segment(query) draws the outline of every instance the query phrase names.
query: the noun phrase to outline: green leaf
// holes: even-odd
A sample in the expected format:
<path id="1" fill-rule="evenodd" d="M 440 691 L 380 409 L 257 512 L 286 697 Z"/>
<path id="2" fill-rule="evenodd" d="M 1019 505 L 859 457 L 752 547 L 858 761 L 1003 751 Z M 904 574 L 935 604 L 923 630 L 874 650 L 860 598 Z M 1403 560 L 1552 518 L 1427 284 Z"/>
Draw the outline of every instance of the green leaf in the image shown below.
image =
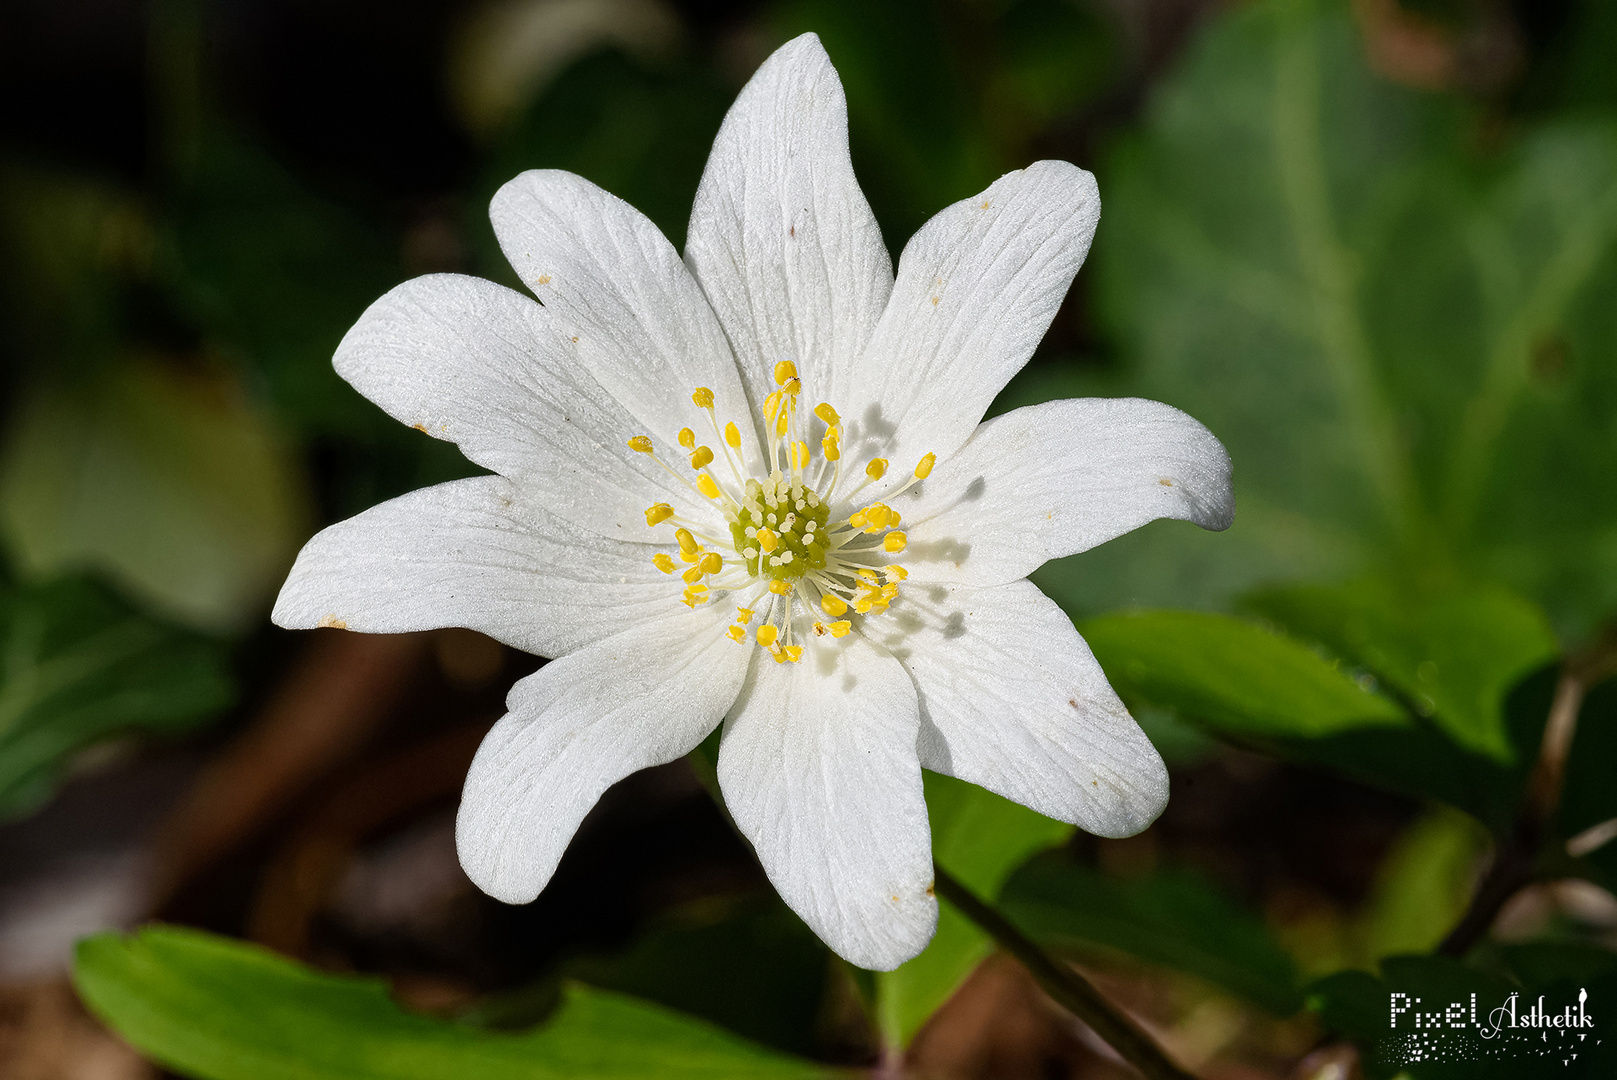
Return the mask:
<path id="1" fill-rule="evenodd" d="M 157 623 L 132 611 L 99 586 L 80 578 L 27 586 L 0 585 L 0 818 L 17 814 L 42 801 L 74 752 L 114 734 L 130 731 L 172 732 L 185 729 L 228 705 L 234 692 L 219 644 Z"/>
<path id="2" fill-rule="evenodd" d="M 0 462 L 0 526 L 26 572 L 40 576 L 86 567 L 102 571 L 162 614 L 209 631 L 237 631 L 259 616 L 307 532 L 308 505 L 302 475 L 275 427 L 245 399 L 241 387 L 224 373 L 190 371 L 153 362 L 104 367 L 94 380 L 74 387 L 41 387 L 25 405 Z"/>
<path id="3" fill-rule="evenodd" d="M 1609 419 L 1617 381 L 1617 130 L 1595 121 L 1529 128 L 1502 142 L 1481 137 L 1484 122 L 1458 99 L 1395 87 L 1372 74 L 1347 2 L 1270 0 L 1238 7 L 1209 25 L 1151 100 L 1142 134 L 1121 143 L 1101 174 L 1108 220 L 1096 240 L 1099 305 L 1135 375 L 1130 391 L 1170 401 L 1199 418 L 1224 440 L 1236 462 L 1238 523 L 1192 575 L 1184 572 L 1184 545 L 1154 549 L 1160 559 L 1125 577 L 1140 588 L 1136 603 L 1221 604 L 1242 586 L 1325 567 L 1347 577 L 1395 564 L 1468 571 L 1500 580 L 1544 605 L 1561 632 L 1579 637 L 1617 605 L 1617 503 L 1598 497 L 1617 467 Z M 1187 579 L 1206 581 L 1190 602 L 1173 592 Z M 1076 578 L 1069 604 L 1090 608 L 1084 580 Z M 1114 588 L 1113 574 L 1095 573 L 1097 593 Z"/>
<path id="4" fill-rule="evenodd" d="M 1441 806 L 1414 821 L 1396 840 L 1380 866 L 1364 916 L 1363 954 L 1369 959 L 1400 953 L 1426 952 L 1435 949 L 1460 918 L 1469 903 L 1489 841 L 1488 833 L 1473 817 Z"/>
<path id="5" fill-rule="evenodd" d="M 519 1034 L 499 1033 L 407 1013 L 393 1003 L 382 980 L 325 975 L 246 944 L 194 931 L 154 925 L 129 938 L 107 933 L 80 942 L 75 972 L 77 990 L 92 1010 L 145 1054 L 183 1074 L 205 1080 L 537 1080 L 675 1077 L 800 1078 L 828 1076 L 832 1070 L 758 1048 L 701 1022 L 616 993 L 568 987 L 558 1010 L 541 1027 Z"/>
<path id="6" fill-rule="evenodd" d="M 1039 859 L 1019 870 L 1003 888 L 1002 907 L 1021 929 L 1040 939 L 1099 944 L 1206 979 L 1283 1017 L 1294 1013 L 1302 1004 L 1293 962 L 1256 916 L 1222 894 L 1200 876 L 1185 870 L 1164 870 L 1147 877 L 1118 880 L 1064 859 Z"/>
<path id="7" fill-rule="evenodd" d="M 1255 624 L 1224 616 L 1191 612 L 1157 611 L 1104 616 L 1083 621 L 1078 627 L 1115 687 L 1124 695 L 1172 709 L 1222 732 L 1238 736 L 1321 736 L 1363 727 L 1408 724 L 1407 714 L 1393 702 L 1369 690 L 1303 645 Z"/>
<path id="8" fill-rule="evenodd" d="M 1375 580 L 1340 586 L 1300 586 L 1268 590 L 1247 596 L 1245 604 L 1299 636 L 1309 638 L 1374 673 L 1465 748 L 1508 762 L 1513 754 L 1505 721 L 1504 696 L 1523 676 L 1557 656 L 1559 645 L 1541 609 L 1502 587 L 1477 587 L 1425 596 L 1410 587 Z"/>
<path id="9" fill-rule="evenodd" d="M 935 861 L 979 895 L 992 900 L 1012 871 L 1035 853 L 1058 844 L 1072 834 L 1072 826 L 1051 819 L 969 783 L 929 771 L 924 776 Z M 936 935 L 923 953 L 892 971 L 876 975 L 878 1022 L 889 1045 L 905 1047 L 935 1010 L 943 1004 L 993 948 L 991 940 L 949 904 L 941 904 Z"/>

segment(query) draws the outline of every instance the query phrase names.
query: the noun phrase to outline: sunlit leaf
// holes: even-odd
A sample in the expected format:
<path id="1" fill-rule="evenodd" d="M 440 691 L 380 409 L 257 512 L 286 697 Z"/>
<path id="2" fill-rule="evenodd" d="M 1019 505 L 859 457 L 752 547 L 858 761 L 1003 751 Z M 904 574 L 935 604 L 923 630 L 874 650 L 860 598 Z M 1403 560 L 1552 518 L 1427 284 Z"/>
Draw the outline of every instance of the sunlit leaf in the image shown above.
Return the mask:
<path id="1" fill-rule="evenodd" d="M 831 1070 L 756 1047 L 707 1024 L 619 994 L 579 987 L 568 988 L 557 1011 L 537 1029 L 517 1034 L 499 1033 L 407 1013 L 394 1004 L 381 980 L 325 975 L 243 943 L 179 928 L 149 927 L 133 937 L 103 934 L 80 943 L 75 971 L 75 986 L 93 1011 L 145 1054 L 183 1074 L 205 1080 L 535 1080 L 686 1077 L 801 1078 L 827 1076 Z"/>
<path id="2" fill-rule="evenodd" d="M 1022 929 L 1040 939 L 1102 945 L 1203 978 L 1281 1015 L 1290 1015 L 1302 1004 L 1292 961 L 1258 918 L 1194 873 L 1173 869 L 1134 879 L 1115 879 L 1070 861 L 1052 858 L 1033 862 L 1016 873 L 1003 889 L 1003 907 Z"/>
<path id="3" fill-rule="evenodd" d="M 1517 681 L 1558 654 L 1558 644 L 1544 614 L 1534 605 L 1502 588 L 1474 588 L 1425 596 L 1412 588 L 1384 581 L 1369 581 L 1343 586 L 1298 586 L 1263 591 L 1247 597 L 1246 604 L 1301 637 L 1320 642 L 1335 653 L 1374 673 L 1465 748 L 1508 761 L 1512 755 L 1503 707 L 1504 696 Z"/>
<path id="4" fill-rule="evenodd" d="M 1057 844 L 1071 834 L 1072 828 L 964 781 L 929 772 L 924 776 L 935 861 L 982 898 L 994 898 L 1012 870 L 1036 853 Z M 893 971 L 876 975 L 878 1019 L 885 1038 L 893 1045 L 906 1046 L 929 1016 L 951 996 L 980 961 L 992 951 L 992 941 L 946 902 L 940 906 L 937 934 L 924 952 Z"/>
<path id="5" fill-rule="evenodd" d="M 1217 730 L 1237 735 L 1316 737 L 1368 726 L 1408 724 L 1408 716 L 1400 706 L 1362 686 L 1338 667 L 1297 642 L 1256 625 L 1225 616 L 1190 612 L 1158 611 L 1103 616 L 1083 621 L 1079 627 L 1115 687 L 1124 695 L 1178 711 Z"/>
<path id="6" fill-rule="evenodd" d="M 173 732 L 197 723 L 228 704 L 233 692 L 222 648 L 214 642 L 162 625 L 140 615 L 90 581 L 72 578 L 30 586 L 0 585 L 0 818 L 26 810 L 42 799 L 74 751 L 123 732 Z"/>

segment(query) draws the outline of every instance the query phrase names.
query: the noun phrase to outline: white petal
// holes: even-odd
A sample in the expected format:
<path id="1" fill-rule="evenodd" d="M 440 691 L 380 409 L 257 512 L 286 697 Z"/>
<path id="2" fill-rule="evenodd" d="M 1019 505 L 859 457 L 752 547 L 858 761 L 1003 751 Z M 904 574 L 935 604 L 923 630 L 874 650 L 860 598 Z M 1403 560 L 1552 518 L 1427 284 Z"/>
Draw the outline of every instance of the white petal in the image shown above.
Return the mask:
<path id="1" fill-rule="evenodd" d="M 1101 209 L 1093 175 L 1063 161 L 1038 161 L 1026 169 L 1005 175 L 982 193 L 944 209 L 920 229 L 904 248 L 890 301 L 855 370 L 849 430 L 844 445 L 858 461 L 872 455 L 889 457 L 899 477 L 928 451 L 943 459 L 965 442 L 995 396 L 1030 357 L 1052 320 L 1089 248 Z"/>
<path id="2" fill-rule="evenodd" d="M 576 360 L 636 418 L 641 429 L 666 447 L 683 427 L 691 427 L 708 443 L 707 419 L 690 401 L 696 387 L 713 389 L 718 415 L 738 423 L 750 454 L 755 451 L 755 431 L 732 353 L 711 307 L 671 244 L 648 218 L 625 202 L 573 173 L 534 169 L 504 184 L 492 201 L 490 214 L 501 248 L 526 285 L 533 290 L 575 350 Z"/>
<path id="3" fill-rule="evenodd" d="M 816 35 L 809 33 L 788 42 L 766 60 L 739 95 L 721 126 L 700 184 L 688 230 L 686 258 L 721 320 L 756 402 L 775 388 L 772 366 L 784 358 L 796 362 L 810 406 L 822 399 L 838 403 L 853 363 L 869 339 L 893 286 L 891 260 L 873 215 L 855 179 L 849 155 L 846 103 L 842 85 Z"/>
<path id="4" fill-rule="evenodd" d="M 623 540 L 649 542 L 654 539 L 642 513 L 652 502 L 665 501 L 688 510 L 698 500 L 643 455 L 629 450 L 627 440 L 644 427 L 578 363 L 575 347 L 557 327 L 551 313 L 517 292 L 470 276 L 440 274 L 409 280 L 375 302 L 343 339 L 333 359 L 337 372 L 392 416 L 435 437 L 455 442 L 472 462 L 521 481 L 549 511 L 597 534 Z"/>
<path id="5" fill-rule="evenodd" d="M 1230 458 L 1220 442 L 1196 420 L 1171 406 L 1142 399 L 1067 399 L 1021 408 L 984 423 L 957 454 L 937 466 L 920 487 L 893 500 L 909 532 L 903 563 L 919 579 L 989 585 L 1020 579 L 1048 560 L 1088 549 L 1158 518 L 1186 519 L 1211 530 L 1226 529 L 1234 517 Z"/>
<path id="6" fill-rule="evenodd" d="M 917 711 L 914 685 L 894 658 L 856 635 L 809 645 L 801 663 L 776 664 L 761 655 L 726 722 L 718 767 L 719 781 L 733 819 L 753 845 L 768 876 L 784 900 L 837 953 L 860 967 L 887 971 L 918 953 L 932 937 L 937 918 L 928 823 L 916 755 Z"/>
<path id="7" fill-rule="evenodd" d="M 453 626 L 473 628 L 519 649 L 540 655 L 559 656 L 639 622 L 660 619 L 680 610 L 678 582 L 653 568 L 649 546 L 601 539 L 544 512 L 514 483 L 499 477 L 473 477 L 411 492 L 323 530 L 304 546 L 279 595 L 272 616 L 277 625 L 293 628 L 339 625 L 358 632 L 394 633 Z"/>
<path id="8" fill-rule="evenodd" d="M 875 619 L 865 625 L 890 647 L 916 681 L 922 715 L 920 749 L 922 766 L 972 782 L 1049 816 L 1102 836 L 1117 837 L 1139 833 L 1159 815 L 1168 798 L 1168 776 L 1161 758 L 1111 688 L 1096 660 L 1065 614 L 1028 581 L 986 588 L 907 585 L 889 612 L 891 629 L 882 635 Z"/>
<path id="9" fill-rule="evenodd" d="M 457 844 L 462 866 L 473 881 L 487 893 L 510 904 L 530 902 L 544 888 L 582 819 L 608 787 L 639 769 L 672 761 L 692 750 L 714 728 L 737 694 L 754 651 L 729 640 L 721 631 L 726 611 L 701 608 L 656 622 L 641 624 L 552 662 L 514 686 L 507 700 L 508 712 L 486 736 L 469 771 L 457 820 Z"/>

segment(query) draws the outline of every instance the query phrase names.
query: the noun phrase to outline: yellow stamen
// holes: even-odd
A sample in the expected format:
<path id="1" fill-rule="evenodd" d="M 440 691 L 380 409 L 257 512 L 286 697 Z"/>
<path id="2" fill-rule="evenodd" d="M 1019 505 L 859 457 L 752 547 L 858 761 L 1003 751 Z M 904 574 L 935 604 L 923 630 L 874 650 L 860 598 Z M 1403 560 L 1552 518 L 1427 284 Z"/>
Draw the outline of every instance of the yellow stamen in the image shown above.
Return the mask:
<path id="1" fill-rule="evenodd" d="M 796 378 L 798 373 L 794 363 L 789 360 L 781 360 L 774 365 L 774 377 L 777 384 L 783 386 L 790 380 Z"/>
<path id="2" fill-rule="evenodd" d="M 784 384 L 782 389 L 785 394 L 789 396 L 795 396 L 801 392 L 801 382 L 794 377 Z"/>
<path id="3" fill-rule="evenodd" d="M 936 459 L 935 454 L 929 452 L 921 458 L 914 471 L 914 475 L 916 479 L 924 479 L 929 475 L 933 468 Z"/>
<path id="4" fill-rule="evenodd" d="M 862 528 L 866 524 L 867 516 L 866 510 L 857 511 L 848 518 L 849 525 L 855 528 Z"/>
<path id="5" fill-rule="evenodd" d="M 790 593 L 793 587 L 791 583 L 781 580 L 772 580 L 768 586 L 768 591 L 773 594 L 778 595 L 786 595 Z"/>
<path id="6" fill-rule="evenodd" d="M 649 454 L 653 452 L 653 444 L 651 440 L 648 436 L 640 435 L 629 439 L 627 445 L 634 451 L 641 453 Z"/>
<path id="7" fill-rule="evenodd" d="M 792 645 L 783 647 L 776 656 L 777 662 L 787 661 L 795 663 L 800 661 L 803 651 L 803 646 Z"/>
<path id="8" fill-rule="evenodd" d="M 901 581 L 907 579 L 909 573 L 902 566 L 895 564 L 891 564 L 885 568 L 885 574 L 890 582 L 895 581 Z"/>
<path id="9" fill-rule="evenodd" d="M 670 504 L 663 503 L 657 503 L 645 510 L 645 517 L 648 526 L 654 526 L 673 516 L 674 512 Z"/>
<path id="10" fill-rule="evenodd" d="M 714 404 L 714 393 L 710 388 L 702 387 L 697 387 L 692 395 L 693 403 L 700 408 L 707 409 L 713 408 Z"/>
<path id="11" fill-rule="evenodd" d="M 767 421 L 773 421 L 783 399 L 783 395 L 779 390 L 766 396 L 763 405 L 763 411 Z"/>
<path id="12" fill-rule="evenodd" d="M 741 626 L 733 625 L 728 628 L 726 632 L 731 640 L 740 643 L 744 641 L 745 637 L 745 632 Z"/>
<path id="13" fill-rule="evenodd" d="M 710 475 L 705 474 L 697 479 L 697 488 L 703 495 L 710 499 L 716 499 L 720 497 L 720 490 L 716 482 Z"/>
<path id="14" fill-rule="evenodd" d="M 678 528 L 675 537 L 683 556 L 694 556 L 700 549 L 691 532 L 685 528 Z M 692 557 L 685 561 L 695 561 Z"/>
<path id="15" fill-rule="evenodd" d="M 693 585 L 700 581 L 704 573 L 700 566 L 692 566 L 681 574 L 683 580 Z"/>
<path id="16" fill-rule="evenodd" d="M 905 549 L 907 542 L 906 535 L 902 532 L 894 531 L 888 533 L 883 542 L 884 550 L 890 553 L 899 553 Z"/>
<path id="17" fill-rule="evenodd" d="M 789 412 L 785 409 L 780 409 L 775 417 L 775 433 L 777 437 L 784 436 L 787 430 L 789 419 Z"/>
<path id="18" fill-rule="evenodd" d="M 702 469 L 712 462 L 714 456 L 712 450 L 706 446 L 700 446 L 690 453 L 690 464 L 693 469 Z"/>
<path id="19" fill-rule="evenodd" d="M 823 402 L 815 407 L 814 414 L 830 427 L 835 427 L 839 422 L 840 417 L 836 410 L 828 403 Z"/>
<path id="20" fill-rule="evenodd" d="M 810 459 L 809 449 L 806 442 L 800 440 L 793 443 L 794 462 L 794 466 L 800 470 L 806 467 Z"/>
<path id="21" fill-rule="evenodd" d="M 889 463 L 886 459 L 876 458 L 869 463 L 866 468 L 866 474 L 873 480 L 880 480 L 886 471 Z"/>
<path id="22" fill-rule="evenodd" d="M 768 648 L 774 645 L 778 636 L 778 629 L 770 623 L 759 627 L 756 633 L 756 637 L 759 645 Z"/>
<path id="23" fill-rule="evenodd" d="M 878 530 L 885 528 L 891 516 L 891 509 L 884 504 L 874 503 L 864 511 L 865 518 L 869 525 Z"/>
<path id="24" fill-rule="evenodd" d="M 674 569 L 674 564 L 672 558 L 665 553 L 656 553 L 652 559 L 655 567 L 665 574 L 671 574 Z"/>
<path id="25" fill-rule="evenodd" d="M 707 552 L 701 559 L 698 565 L 703 573 L 711 575 L 717 574 L 722 570 L 723 564 L 722 556 L 716 552 Z"/>
<path id="26" fill-rule="evenodd" d="M 778 545 L 778 538 L 774 532 L 769 529 L 765 528 L 758 531 L 756 538 L 760 550 L 766 554 L 774 551 Z"/>
<path id="27" fill-rule="evenodd" d="M 741 438 L 739 430 L 734 422 L 727 422 L 724 431 L 724 438 L 727 444 L 733 448 L 739 449 L 741 445 Z"/>
<path id="28" fill-rule="evenodd" d="M 844 620 L 831 623 L 827 626 L 834 638 L 840 638 L 846 635 L 851 629 L 851 622 Z"/>
<path id="29" fill-rule="evenodd" d="M 678 442 L 680 446 L 688 450 L 695 446 L 695 434 L 691 428 L 687 427 L 681 429 L 678 434 Z"/>
<path id="30" fill-rule="evenodd" d="M 744 607 L 737 607 L 738 614 L 737 621 L 743 625 L 749 624 L 754 614 L 754 610 Z"/>
<path id="31" fill-rule="evenodd" d="M 822 593 L 821 605 L 827 614 L 834 616 L 839 616 L 846 613 L 848 606 L 840 597 L 830 592 Z"/>
<path id="32" fill-rule="evenodd" d="M 834 429 L 821 440 L 822 452 L 825 459 L 832 462 L 838 461 L 840 457 L 840 450 L 836 430 Z"/>

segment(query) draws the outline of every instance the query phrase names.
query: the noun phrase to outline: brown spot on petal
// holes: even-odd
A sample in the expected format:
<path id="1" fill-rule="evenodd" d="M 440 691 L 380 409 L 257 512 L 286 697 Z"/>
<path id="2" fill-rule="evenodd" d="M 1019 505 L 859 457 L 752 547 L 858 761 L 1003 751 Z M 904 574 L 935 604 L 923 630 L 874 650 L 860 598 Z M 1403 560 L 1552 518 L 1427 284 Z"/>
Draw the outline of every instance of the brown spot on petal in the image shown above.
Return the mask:
<path id="1" fill-rule="evenodd" d="M 550 275 L 541 275 L 537 278 L 536 285 L 548 285 L 551 281 Z"/>
<path id="2" fill-rule="evenodd" d="M 1075 698 L 1071 698 L 1069 701 L 1069 705 L 1076 709 L 1081 708 Z"/>
<path id="3" fill-rule="evenodd" d="M 931 303 L 935 306 L 938 305 L 940 298 L 934 295 L 931 299 Z"/>
<path id="4" fill-rule="evenodd" d="M 898 903 L 900 898 L 896 895 L 891 897 L 892 902 Z"/>
<path id="5" fill-rule="evenodd" d="M 931 897 L 935 896 L 935 883 L 929 883 L 925 891 L 927 896 Z"/>
<path id="6" fill-rule="evenodd" d="M 427 427 L 421 423 L 418 423 L 411 425 L 413 429 L 425 433 L 429 433 Z"/>
<path id="7" fill-rule="evenodd" d="M 1174 482 L 1169 478 L 1164 477 L 1159 479 L 1159 484 L 1163 486 L 1172 487 Z"/>
<path id="8" fill-rule="evenodd" d="M 789 236 L 795 237 L 795 223 L 789 227 Z"/>
<path id="9" fill-rule="evenodd" d="M 317 627 L 324 628 L 347 629 L 347 622 L 333 613 L 324 616 L 318 621 Z"/>

